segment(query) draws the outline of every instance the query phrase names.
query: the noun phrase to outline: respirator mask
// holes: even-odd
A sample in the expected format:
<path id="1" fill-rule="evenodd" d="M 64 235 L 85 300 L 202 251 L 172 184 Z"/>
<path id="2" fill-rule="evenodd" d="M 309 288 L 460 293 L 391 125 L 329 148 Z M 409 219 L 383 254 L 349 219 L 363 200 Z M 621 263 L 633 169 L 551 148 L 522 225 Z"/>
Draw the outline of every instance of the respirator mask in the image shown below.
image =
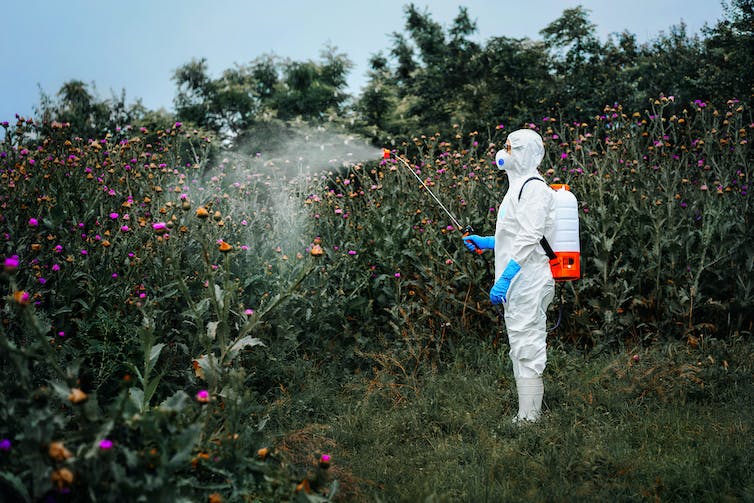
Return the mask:
<path id="1" fill-rule="evenodd" d="M 495 158 L 496 165 L 499 170 L 507 170 L 514 166 L 515 162 L 513 156 L 505 149 L 501 149 L 503 150 L 498 151 Z"/>

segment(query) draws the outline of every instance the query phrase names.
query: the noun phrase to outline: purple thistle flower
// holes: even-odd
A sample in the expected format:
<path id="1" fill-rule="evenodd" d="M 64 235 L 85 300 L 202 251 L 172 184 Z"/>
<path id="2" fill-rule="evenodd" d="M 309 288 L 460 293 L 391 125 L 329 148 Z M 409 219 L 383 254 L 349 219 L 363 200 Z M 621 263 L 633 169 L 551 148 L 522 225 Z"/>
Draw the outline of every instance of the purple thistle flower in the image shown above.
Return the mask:
<path id="1" fill-rule="evenodd" d="M 6 257 L 4 264 L 4 269 L 7 271 L 12 271 L 18 268 L 19 264 L 19 257 L 16 255 L 12 255 L 14 256 Z"/>

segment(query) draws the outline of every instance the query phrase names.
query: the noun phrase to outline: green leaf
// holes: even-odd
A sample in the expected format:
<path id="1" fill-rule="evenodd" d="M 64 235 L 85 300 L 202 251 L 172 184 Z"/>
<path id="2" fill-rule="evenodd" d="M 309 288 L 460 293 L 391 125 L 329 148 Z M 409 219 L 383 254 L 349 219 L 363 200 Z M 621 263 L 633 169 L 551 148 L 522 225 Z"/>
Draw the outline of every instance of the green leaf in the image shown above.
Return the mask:
<path id="1" fill-rule="evenodd" d="M 144 390 L 142 410 L 146 410 L 148 407 L 152 397 L 155 392 L 160 380 L 160 376 L 148 382 Z"/>
<path id="2" fill-rule="evenodd" d="M 217 361 L 217 357 L 212 354 L 208 355 L 203 355 L 199 358 L 195 359 L 202 370 L 204 375 L 203 379 L 207 381 L 211 381 L 215 379 L 215 376 L 217 376 L 220 370 Z"/>
<path id="3" fill-rule="evenodd" d="M 207 336 L 210 340 L 214 341 L 216 337 L 217 331 L 218 325 L 219 327 L 219 322 L 214 321 L 216 322 L 208 322 L 207 325 Z"/>
<path id="4" fill-rule="evenodd" d="M 67 400 L 71 392 L 71 388 L 66 384 L 62 383 L 58 381 L 51 381 L 50 383 L 56 395 L 62 400 Z"/>
<path id="5" fill-rule="evenodd" d="M 234 359 L 238 353 L 238 352 L 247 347 L 252 347 L 260 345 L 263 346 L 265 345 L 260 339 L 249 336 L 243 336 L 234 342 L 228 351 L 227 356 L 229 362 Z"/>
<path id="6" fill-rule="evenodd" d="M 223 295 L 223 291 L 221 287 L 215 283 L 214 288 L 214 293 L 219 309 L 222 310 L 224 306 Z"/>
<path id="7" fill-rule="evenodd" d="M 326 503 L 332 501 L 331 499 L 319 495 L 313 494 L 307 494 L 303 491 L 298 493 L 296 498 L 294 501 L 297 503 Z"/>
<path id="8" fill-rule="evenodd" d="M 165 345 L 164 343 L 158 343 L 151 348 L 149 358 L 149 369 L 151 370 L 156 364 L 161 352 Z"/>
<path id="9" fill-rule="evenodd" d="M 134 387 L 129 389 L 129 397 L 135 406 L 141 411 L 142 409 L 142 405 L 144 401 L 144 392 L 140 389 Z"/>
<path id="10" fill-rule="evenodd" d="M 174 468 L 182 468 L 185 463 L 189 461 L 197 439 L 198 439 L 200 431 L 200 425 L 194 424 L 179 434 L 175 439 L 175 445 L 180 446 L 179 450 L 172 456 L 168 463 L 168 465 Z"/>
<path id="11" fill-rule="evenodd" d="M 108 420 L 100 427 L 94 439 L 94 442 L 84 456 L 86 460 L 95 457 L 99 450 L 99 441 L 108 437 L 114 426 L 114 420 Z"/>
<path id="12" fill-rule="evenodd" d="M 187 394 L 182 390 L 178 390 L 171 396 L 165 400 L 160 404 L 160 410 L 164 412 L 179 412 L 183 409 L 189 398 Z"/>
<path id="13" fill-rule="evenodd" d="M 230 351 L 234 353 L 239 351 L 247 347 L 261 346 L 265 346 L 264 342 L 261 339 L 250 336 L 246 336 L 233 343 Z"/>
<path id="14" fill-rule="evenodd" d="M 17 497 L 23 498 L 21 499 L 26 502 L 30 502 L 31 498 L 28 492 L 22 482 L 20 478 L 13 474 L 6 472 L 0 472 L 0 480 L 4 481 L 12 490 L 16 492 Z M 20 501 L 15 499 L 14 499 L 14 501 Z"/>

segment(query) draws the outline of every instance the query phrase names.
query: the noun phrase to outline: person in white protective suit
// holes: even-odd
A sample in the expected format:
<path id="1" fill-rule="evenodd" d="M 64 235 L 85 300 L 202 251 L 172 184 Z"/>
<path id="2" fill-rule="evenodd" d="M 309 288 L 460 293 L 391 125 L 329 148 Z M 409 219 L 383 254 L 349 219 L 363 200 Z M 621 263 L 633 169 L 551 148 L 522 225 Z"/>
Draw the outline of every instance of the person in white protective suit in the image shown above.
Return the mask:
<path id="1" fill-rule="evenodd" d="M 554 207 L 553 192 L 537 170 L 544 156 L 544 148 L 541 136 L 533 130 L 523 129 L 512 132 L 507 138 L 505 148 L 496 154 L 496 163 L 499 169 L 505 170 L 509 179 L 509 187 L 499 208 L 494 236 L 469 235 L 462 239 L 470 250 L 493 249 L 495 257 L 495 280 L 490 293 L 491 303 L 504 306 L 504 318 L 509 340 L 511 360 L 518 393 L 519 409 L 514 422 L 539 420 L 544 390 L 542 375 L 546 365 L 546 311 L 554 296 L 554 281 L 547 256 L 539 241 L 544 236 L 551 239 L 554 224 Z"/>

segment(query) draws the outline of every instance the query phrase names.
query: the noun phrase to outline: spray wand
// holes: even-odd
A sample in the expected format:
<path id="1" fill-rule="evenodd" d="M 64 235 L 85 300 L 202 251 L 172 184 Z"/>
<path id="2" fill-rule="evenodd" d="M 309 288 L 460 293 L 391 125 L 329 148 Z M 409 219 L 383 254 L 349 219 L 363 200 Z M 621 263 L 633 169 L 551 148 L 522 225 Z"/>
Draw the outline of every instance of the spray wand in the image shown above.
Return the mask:
<path id="1" fill-rule="evenodd" d="M 435 195 L 421 178 L 409 165 L 402 157 L 396 156 L 396 159 L 400 161 L 405 167 L 421 184 L 440 207 L 448 216 L 454 225 L 456 229 L 462 232 L 464 237 L 465 237 L 475 232 L 471 225 L 462 226 L 454 216 Z M 391 154 L 390 149 L 383 149 L 383 159 L 389 159 Z M 478 254 L 482 254 L 483 250 L 474 245 L 475 251 Z"/>
<path id="2" fill-rule="evenodd" d="M 400 161 L 405 167 L 416 178 L 448 216 L 450 218 L 457 230 L 463 232 L 463 237 L 465 237 L 475 232 L 474 231 L 470 224 L 463 227 L 453 215 L 442 203 L 435 195 L 425 183 L 403 158 L 396 156 L 396 159 Z M 475 252 L 484 258 L 485 266 L 487 270 L 487 276 L 491 276 L 489 261 L 488 261 L 486 256 L 482 255 L 484 251 L 472 243 L 475 249 Z M 497 314 L 501 322 L 504 318 L 503 312 L 500 305 L 497 305 Z M 383 159 L 389 159 L 391 154 L 390 149 L 383 149 Z"/>

